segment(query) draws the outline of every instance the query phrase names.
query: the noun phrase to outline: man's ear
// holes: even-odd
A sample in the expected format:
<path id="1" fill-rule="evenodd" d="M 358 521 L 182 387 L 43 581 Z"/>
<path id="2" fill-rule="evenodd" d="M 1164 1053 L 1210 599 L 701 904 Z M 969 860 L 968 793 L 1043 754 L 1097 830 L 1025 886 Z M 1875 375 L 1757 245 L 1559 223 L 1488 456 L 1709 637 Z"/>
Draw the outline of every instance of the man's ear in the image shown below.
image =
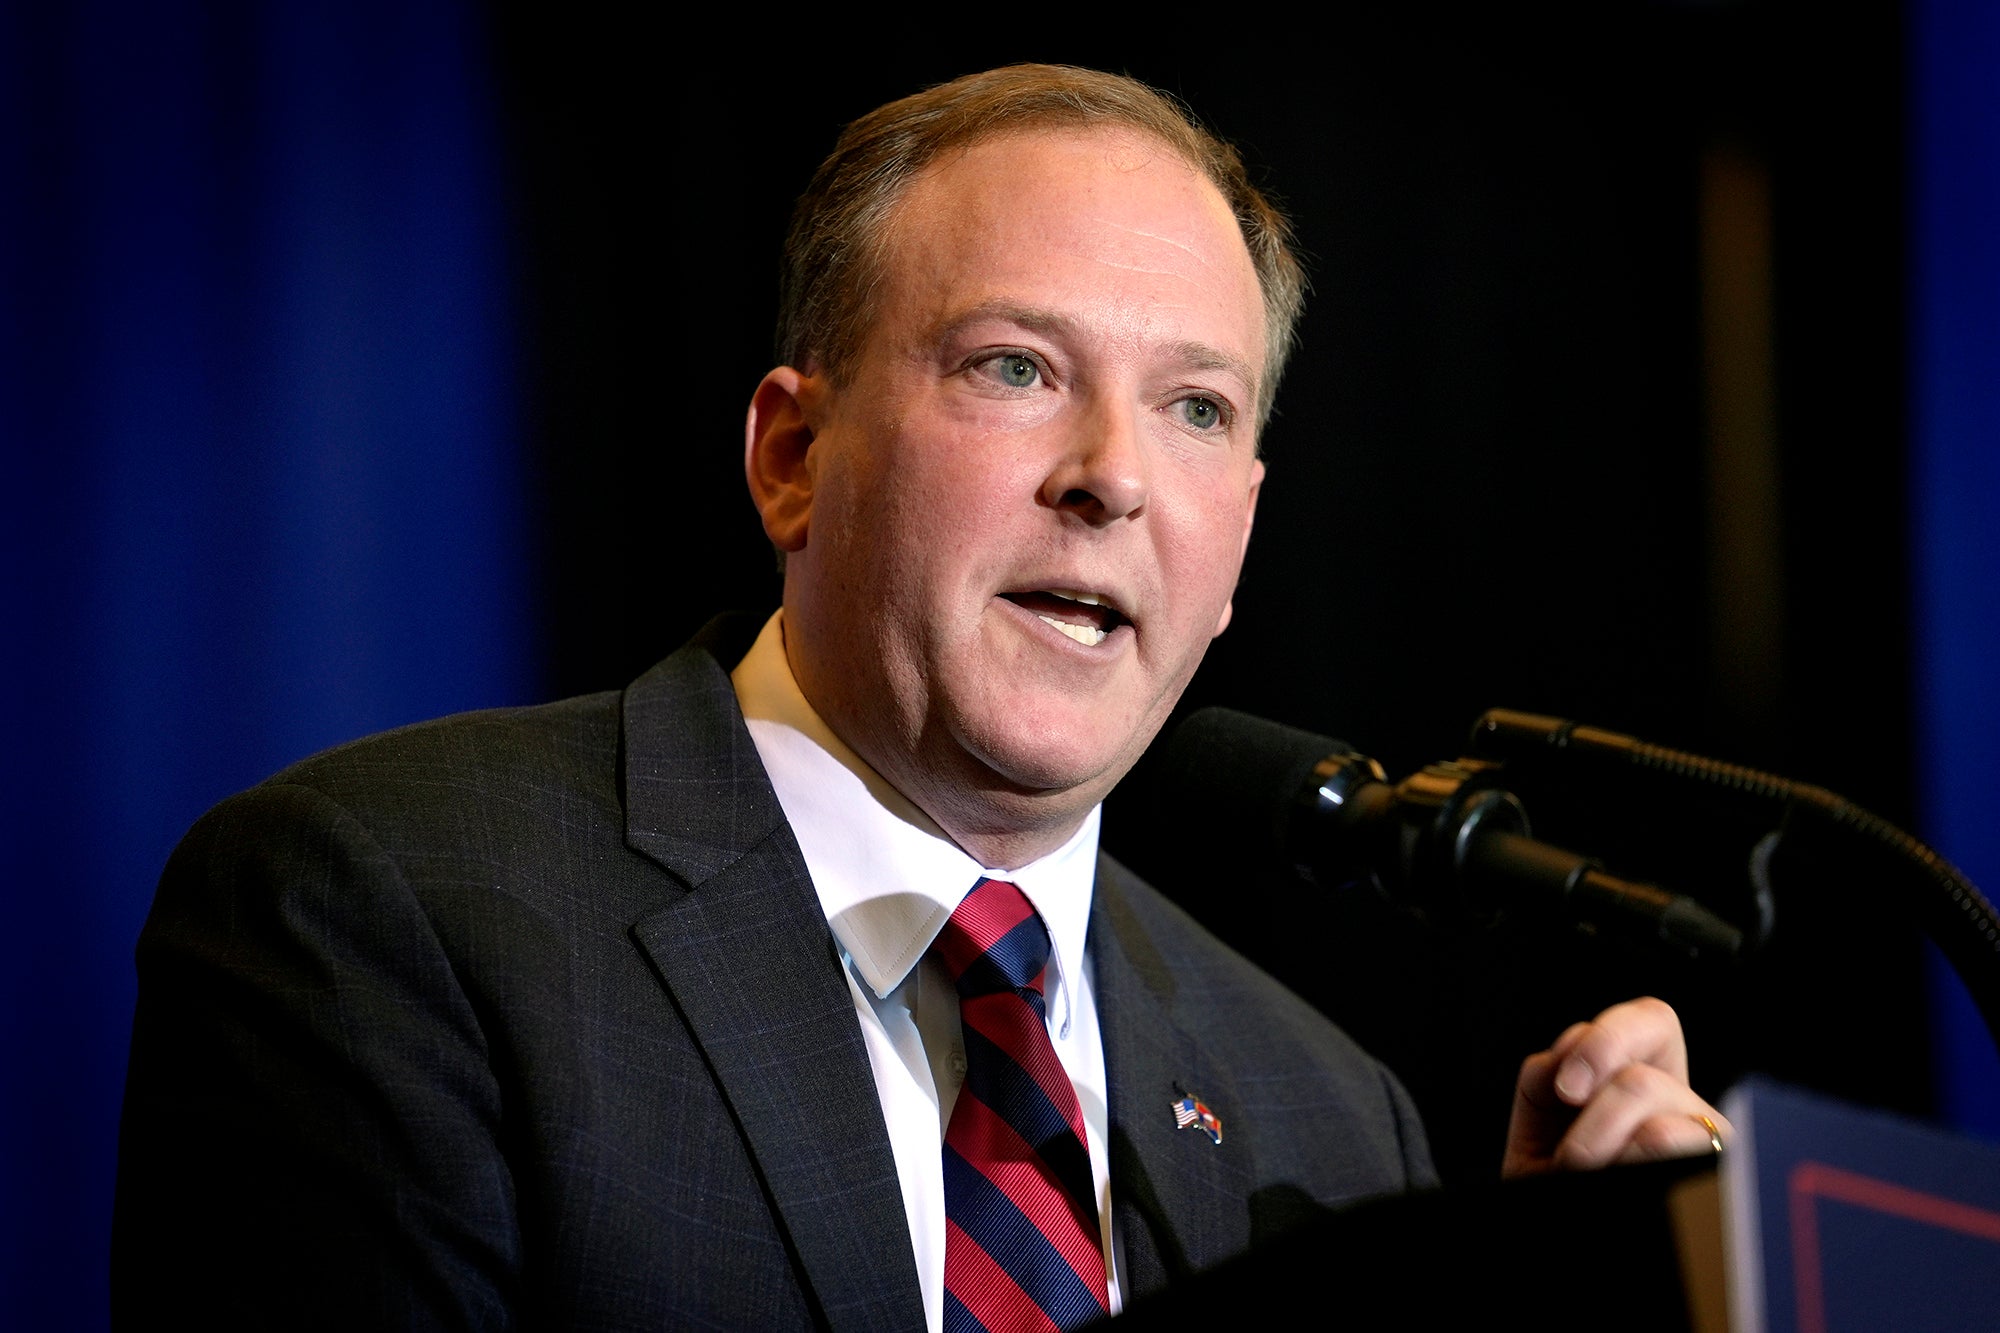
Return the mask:
<path id="1" fill-rule="evenodd" d="M 807 540 L 815 468 L 811 448 L 815 435 L 812 410 L 825 388 L 820 381 L 788 366 L 771 370 L 758 385 L 746 415 L 745 466 L 747 482 L 767 536 L 779 550 L 790 554 L 803 548 Z"/>

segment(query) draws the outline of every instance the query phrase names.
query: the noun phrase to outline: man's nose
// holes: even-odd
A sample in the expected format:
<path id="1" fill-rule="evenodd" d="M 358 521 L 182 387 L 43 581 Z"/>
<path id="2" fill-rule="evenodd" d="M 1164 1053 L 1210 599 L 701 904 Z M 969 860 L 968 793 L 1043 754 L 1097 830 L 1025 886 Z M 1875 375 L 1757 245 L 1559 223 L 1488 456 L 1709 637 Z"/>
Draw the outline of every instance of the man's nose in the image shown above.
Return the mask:
<path id="1" fill-rule="evenodd" d="M 1052 508 L 1071 513 L 1095 527 L 1138 515 L 1147 501 L 1149 486 L 1148 462 L 1142 433 L 1141 408 L 1129 402 L 1098 401 L 1069 421 L 1060 451 L 1043 485 L 1041 500 Z"/>

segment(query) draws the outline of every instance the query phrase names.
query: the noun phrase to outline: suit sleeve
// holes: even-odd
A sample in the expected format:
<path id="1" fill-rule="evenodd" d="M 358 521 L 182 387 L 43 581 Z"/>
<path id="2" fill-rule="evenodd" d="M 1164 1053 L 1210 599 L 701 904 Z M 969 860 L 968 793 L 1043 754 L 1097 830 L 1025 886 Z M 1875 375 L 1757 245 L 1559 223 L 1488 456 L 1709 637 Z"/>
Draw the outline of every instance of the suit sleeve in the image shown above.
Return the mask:
<path id="1" fill-rule="evenodd" d="M 185 1311 L 202 1327 L 496 1328 L 510 1323 L 520 1258 L 514 1187 L 500 1146 L 501 1100 L 477 1014 L 401 868 L 341 806 L 307 787 L 271 784 L 224 803 L 195 826 L 169 863 L 138 947 L 139 996 L 121 1139 L 112 1259 L 114 1312 L 121 1324 L 158 1322 Z"/>
<path id="2" fill-rule="evenodd" d="M 1428 1190 L 1438 1188 L 1440 1183 L 1430 1150 L 1427 1133 L 1416 1105 L 1403 1085 L 1385 1065 L 1379 1069 L 1393 1113 L 1408 1190 Z"/>

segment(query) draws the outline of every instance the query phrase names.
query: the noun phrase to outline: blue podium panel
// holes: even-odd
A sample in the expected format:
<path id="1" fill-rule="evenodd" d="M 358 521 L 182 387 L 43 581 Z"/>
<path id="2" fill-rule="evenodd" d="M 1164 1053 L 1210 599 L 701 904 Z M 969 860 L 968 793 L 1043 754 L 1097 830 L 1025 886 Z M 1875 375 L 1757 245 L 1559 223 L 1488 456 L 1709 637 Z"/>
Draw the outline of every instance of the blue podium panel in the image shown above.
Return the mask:
<path id="1" fill-rule="evenodd" d="M 2000 1327 L 2000 1148 L 1882 1112 L 1865 1110 L 1756 1079 L 1731 1092 L 1723 1107 L 1739 1134 L 1723 1166 L 1734 1327 L 1741 1331 L 1817 1333 L 1881 1329 L 1951 1333 Z"/>

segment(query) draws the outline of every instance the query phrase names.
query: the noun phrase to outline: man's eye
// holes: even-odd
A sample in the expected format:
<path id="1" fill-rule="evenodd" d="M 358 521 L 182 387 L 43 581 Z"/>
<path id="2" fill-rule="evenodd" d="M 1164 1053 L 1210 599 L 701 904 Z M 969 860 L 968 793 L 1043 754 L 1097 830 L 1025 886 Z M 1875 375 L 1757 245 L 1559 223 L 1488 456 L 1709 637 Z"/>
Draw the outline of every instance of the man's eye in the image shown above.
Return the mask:
<path id="1" fill-rule="evenodd" d="M 1205 431 L 1214 429 L 1225 422 L 1226 416 L 1221 404 L 1214 399 L 1202 396 L 1191 396 L 1179 401 L 1178 408 L 1185 422 L 1196 429 Z"/>
<path id="2" fill-rule="evenodd" d="M 1038 365 L 1031 357 L 1020 354 L 1003 354 L 992 359 L 987 365 L 988 373 L 1004 386 L 1014 388 L 1026 388 L 1034 386 L 1040 378 Z"/>

